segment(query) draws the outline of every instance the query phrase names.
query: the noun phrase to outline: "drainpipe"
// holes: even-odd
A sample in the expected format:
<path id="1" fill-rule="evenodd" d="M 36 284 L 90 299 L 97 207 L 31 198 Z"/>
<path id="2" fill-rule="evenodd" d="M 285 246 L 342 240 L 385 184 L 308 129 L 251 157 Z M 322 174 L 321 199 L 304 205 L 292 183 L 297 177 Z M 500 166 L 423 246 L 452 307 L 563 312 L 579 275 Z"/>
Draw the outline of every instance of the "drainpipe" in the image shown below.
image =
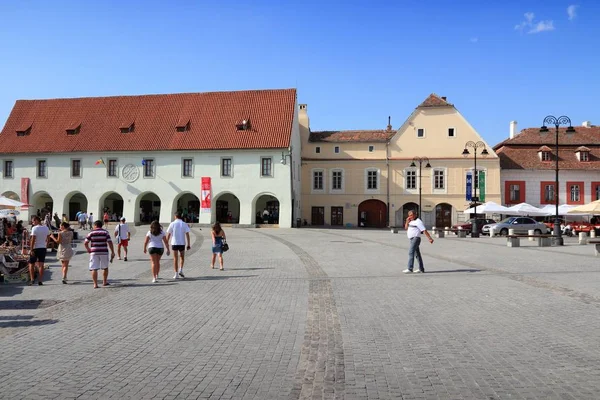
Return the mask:
<path id="1" fill-rule="evenodd" d="M 389 139 L 386 143 L 386 156 L 387 178 L 386 193 L 387 203 L 387 218 L 386 216 L 387 227 L 390 227 L 390 171 L 389 148 Z"/>
<path id="2" fill-rule="evenodd" d="M 291 201 L 291 227 L 294 227 L 295 219 L 295 215 L 294 210 L 295 212 L 294 201 L 295 201 L 294 196 L 295 192 L 294 191 L 294 181 L 293 176 L 294 172 L 293 167 L 293 160 L 292 149 L 291 145 L 288 149 L 290 160 L 289 164 L 290 172 L 290 179 Z"/>

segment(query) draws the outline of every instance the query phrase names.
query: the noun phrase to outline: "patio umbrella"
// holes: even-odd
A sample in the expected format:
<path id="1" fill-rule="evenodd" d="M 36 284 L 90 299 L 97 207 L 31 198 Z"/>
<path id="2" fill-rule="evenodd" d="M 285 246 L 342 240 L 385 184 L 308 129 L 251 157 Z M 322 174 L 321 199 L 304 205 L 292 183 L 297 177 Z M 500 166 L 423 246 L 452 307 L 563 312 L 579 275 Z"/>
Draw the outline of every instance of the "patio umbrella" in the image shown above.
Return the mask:
<path id="1" fill-rule="evenodd" d="M 573 205 L 563 204 L 564 205 L 559 205 L 559 213 L 557 214 L 564 216 L 582 216 L 589 215 L 589 213 L 573 213 L 569 212 L 574 208 L 577 207 Z M 551 216 L 555 215 L 556 211 L 555 205 L 545 205 L 541 210 L 546 212 L 546 216 Z"/>
<path id="2" fill-rule="evenodd" d="M 508 208 L 491 201 L 477 206 L 477 213 L 490 214 L 507 214 Z M 470 214 L 475 213 L 475 208 L 473 207 L 464 211 L 464 214 Z"/>
<path id="3" fill-rule="evenodd" d="M 600 214 L 600 200 L 597 200 L 590 203 L 584 205 L 578 206 L 575 207 L 568 211 L 568 214 L 574 214 L 578 213 L 589 214 Z"/>
<path id="4" fill-rule="evenodd" d="M 527 203 L 521 203 L 514 206 L 508 208 L 509 211 L 505 214 L 511 215 L 534 216 L 544 216 L 548 215 L 547 212 L 542 210 Z"/>
<path id="5" fill-rule="evenodd" d="M 4 207 L 5 208 L 11 208 L 17 207 L 26 206 L 26 204 L 19 201 L 13 200 L 9 198 L 2 196 L 0 196 L 0 206 Z"/>

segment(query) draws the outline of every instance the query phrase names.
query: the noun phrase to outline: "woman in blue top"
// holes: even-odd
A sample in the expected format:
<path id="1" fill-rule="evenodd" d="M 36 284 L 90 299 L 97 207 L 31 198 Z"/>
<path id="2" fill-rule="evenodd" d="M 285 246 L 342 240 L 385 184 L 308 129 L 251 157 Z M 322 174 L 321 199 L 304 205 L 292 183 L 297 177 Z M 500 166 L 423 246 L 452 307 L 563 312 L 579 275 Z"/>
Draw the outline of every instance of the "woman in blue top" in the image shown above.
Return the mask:
<path id="1" fill-rule="evenodd" d="M 224 270 L 223 259 L 223 253 L 222 246 L 226 238 L 225 234 L 221 227 L 219 222 L 216 222 L 213 227 L 211 232 L 212 240 L 212 252 L 211 269 L 214 269 L 215 260 L 217 255 L 219 256 L 220 268 L 221 272 Z"/>

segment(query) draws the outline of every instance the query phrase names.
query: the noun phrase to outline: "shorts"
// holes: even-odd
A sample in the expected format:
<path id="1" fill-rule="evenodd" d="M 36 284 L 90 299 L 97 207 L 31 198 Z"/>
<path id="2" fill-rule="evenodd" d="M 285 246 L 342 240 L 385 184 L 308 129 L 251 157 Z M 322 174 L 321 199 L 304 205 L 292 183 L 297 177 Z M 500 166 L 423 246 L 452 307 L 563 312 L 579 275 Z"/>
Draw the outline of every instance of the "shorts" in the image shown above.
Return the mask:
<path id="1" fill-rule="evenodd" d="M 177 251 L 184 252 L 185 250 L 185 245 L 172 245 L 172 249 L 173 251 Z"/>
<path id="2" fill-rule="evenodd" d="M 102 269 L 103 270 L 108 269 L 109 263 L 109 255 L 107 254 L 91 254 L 90 256 L 89 269 L 90 271 Z"/>
<path id="3" fill-rule="evenodd" d="M 128 244 L 129 240 L 127 239 L 119 239 L 118 242 L 118 244 L 124 247 L 128 247 Z"/>
<path id="4" fill-rule="evenodd" d="M 33 264 L 37 262 L 44 263 L 46 258 L 47 250 L 46 248 L 37 248 L 32 250 L 30 255 L 29 262 L 31 264 Z"/>
<path id="5" fill-rule="evenodd" d="M 148 253 L 151 255 L 157 254 L 158 255 L 162 256 L 164 253 L 164 248 L 157 248 L 151 247 L 148 249 Z"/>

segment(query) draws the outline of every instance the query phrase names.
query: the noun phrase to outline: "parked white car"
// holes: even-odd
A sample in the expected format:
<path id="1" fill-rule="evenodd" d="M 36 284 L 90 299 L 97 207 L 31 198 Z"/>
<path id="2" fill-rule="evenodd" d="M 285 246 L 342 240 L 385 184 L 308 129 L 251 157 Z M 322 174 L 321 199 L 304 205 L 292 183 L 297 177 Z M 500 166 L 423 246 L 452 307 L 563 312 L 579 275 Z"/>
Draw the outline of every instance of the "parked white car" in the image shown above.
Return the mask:
<path id="1" fill-rule="evenodd" d="M 510 229 L 514 229 L 516 234 L 527 234 L 529 230 L 533 230 L 537 234 L 545 234 L 549 233 L 549 229 L 544 223 L 535 221 L 534 219 L 527 217 L 509 217 L 497 223 L 484 225 L 482 229 L 482 234 L 489 234 L 490 229 L 493 228 L 496 233 L 504 236 L 508 234 Z"/>

